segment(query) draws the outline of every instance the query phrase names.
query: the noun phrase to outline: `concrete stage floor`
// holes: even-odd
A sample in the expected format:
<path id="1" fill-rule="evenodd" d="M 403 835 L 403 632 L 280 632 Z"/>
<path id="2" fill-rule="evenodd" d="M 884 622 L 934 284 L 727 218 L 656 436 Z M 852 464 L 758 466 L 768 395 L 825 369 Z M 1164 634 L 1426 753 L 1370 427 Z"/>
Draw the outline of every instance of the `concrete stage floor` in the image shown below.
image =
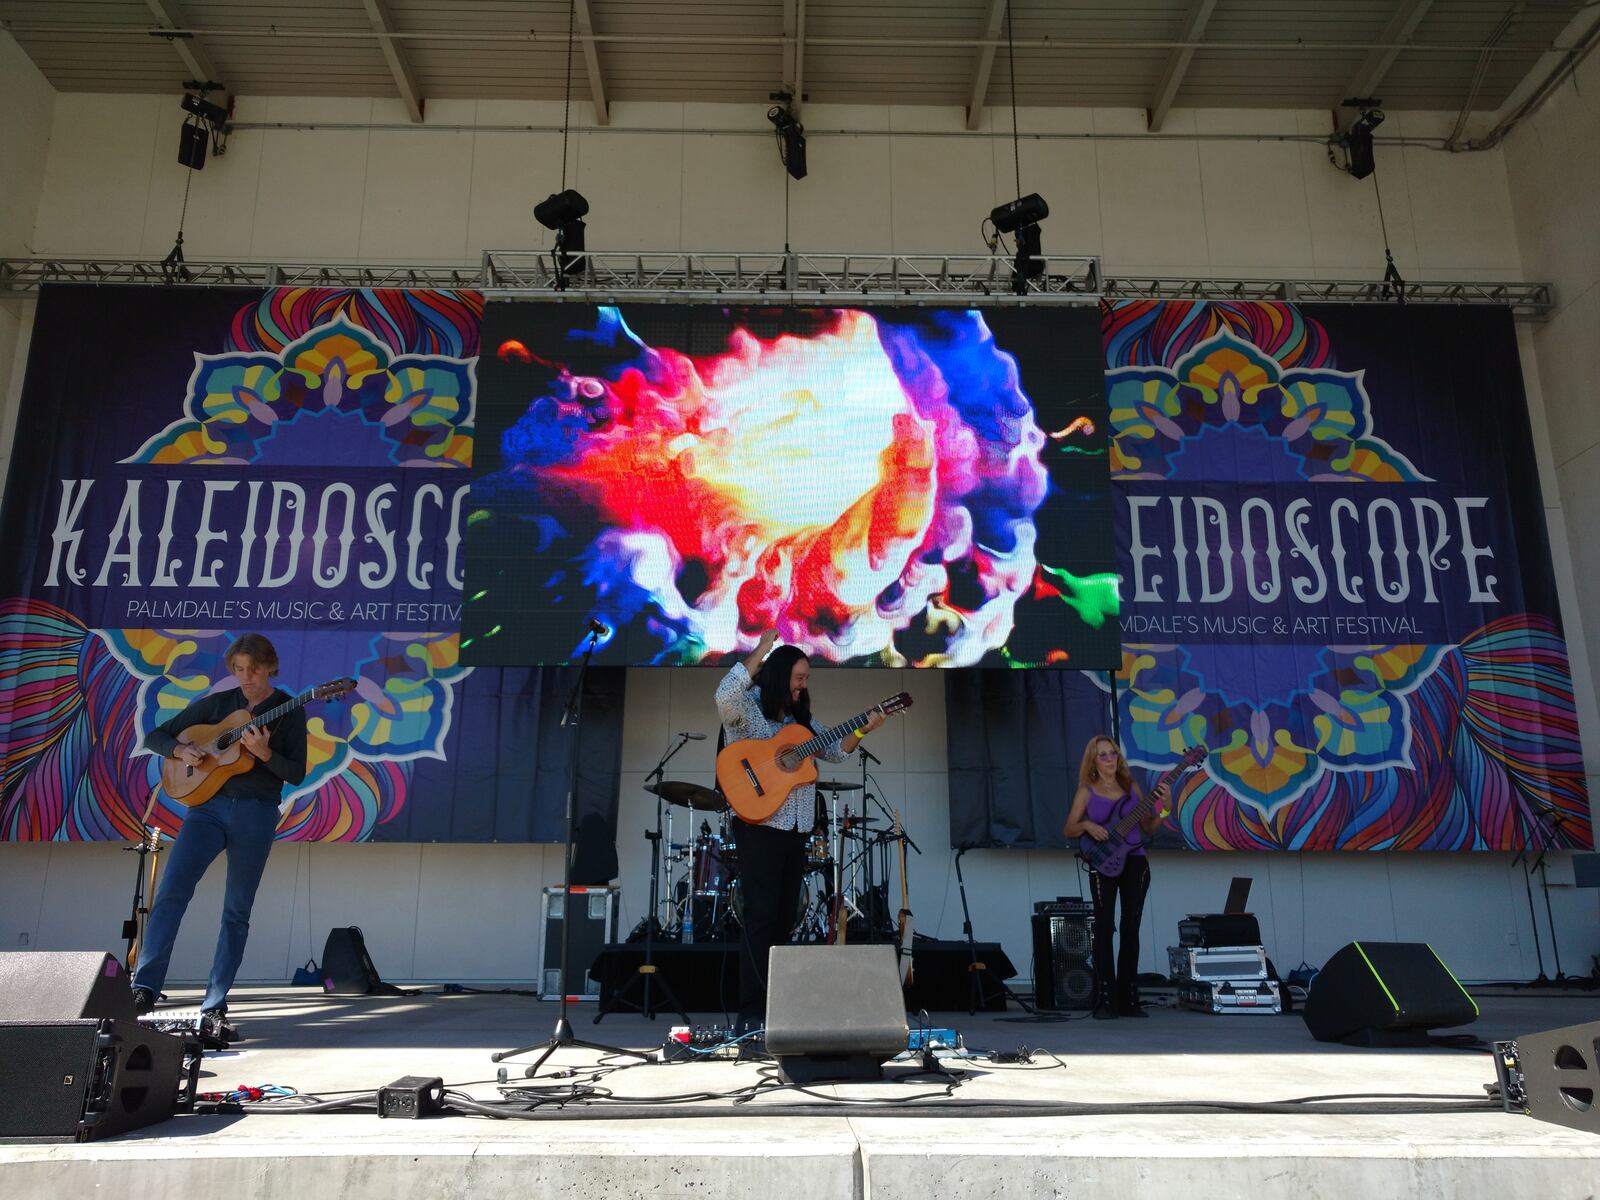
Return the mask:
<path id="1" fill-rule="evenodd" d="M 0 1196 L 10 1199 L 99 1195 L 134 1200 L 187 1196 L 490 1197 L 958 1197 L 1132 1197 L 1287 1196 L 1592 1197 L 1600 1188 L 1600 1137 L 1497 1110 L 1407 1114 L 1380 1100 L 1372 1112 L 1191 1112 L 1140 1106 L 1186 1101 L 1257 1103 L 1327 1095 L 1424 1095 L 1480 1102 L 1495 1073 L 1489 1054 L 1456 1049 L 1366 1050 L 1316 1043 L 1298 1016 L 1211 1016 L 1157 1006 L 1148 1020 L 1023 1022 L 1009 1014 L 934 1013 L 933 1025 L 959 1028 L 970 1051 L 1031 1049 L 1031 1064 L 945 1061 L 965 1076 L 946 1103 L 1113 1105 L 1113 1111 L 1035 1115 L 986 1109 L 907 1116 L 893 1101 L 942 1094 L 944 1083 L 928 1077 L 761 1093 L 744 1106 L 723 1098 L 693 1102 L 710 1117 L 567 1105 L 555 1119 L 500 1120 L 462 1115 L 410 1122 L 356 1112 L 182 1116 L 122 1137 L 83 1145 L 0 1145 Z M 203 1062 L 202 1091 L 274 1083 L 321 1096 L 373 1090 L 404 1075 L 435 1076 L 477 1098 L 499 1097 L 489 1053 L 551 1036 L 559 1006 L 515 995 L 423 993 L 412 997 L 337 998 L 306 990 L 236 990 L 232 1012 L 246 1041 Z M 587 1081 L 616 1099 L 647 1101 L 748 1089 L 773 1073 L 771 1065 L 720 1060 L 629 1067 L 592 1080 L 595 1052 L 563 1047 L 526 1087 L 559 1091 Z M 1487 1042 L 1600 1018 L 1595 993 L 1479 994 L 1483 1015 L 1468 1031 Z M 593 1003 L 570 1007 L 576 1037 L 636 1048 L 657 1048 L 676 1017 L 609 1016 L 595 1026 Z M 757 1109 L 799 1104 L 818 1107 L 764 1117 Z M 194 1004 L 199 993 L 178 990 L 172 1005 Z M 509 1063 L 516 1078 L 532 1054 Z"/>

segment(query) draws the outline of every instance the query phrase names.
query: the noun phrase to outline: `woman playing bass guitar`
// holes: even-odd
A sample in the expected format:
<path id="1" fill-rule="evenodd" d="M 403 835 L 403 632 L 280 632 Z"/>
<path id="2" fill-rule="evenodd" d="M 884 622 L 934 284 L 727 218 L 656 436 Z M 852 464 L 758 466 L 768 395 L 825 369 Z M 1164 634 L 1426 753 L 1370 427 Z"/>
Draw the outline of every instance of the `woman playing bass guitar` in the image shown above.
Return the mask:
<path id="1" fill-rule="evenodd" d="M 1150 880 L 1149 864 L 1142 843 L 1130 848 L 1124 868 L 1115 877 L 1091 870 L 1089 875 L 1094 914 L 1093 955 L 1099 997 L 1092 1015 L 1097 1019 L 1146 1016 L 1138 1000 L 1139 925 Z M 1070 839 L 1086 836 L 1103 843 L 1111 834 L 1107 827 L 1127 803 L 1136 804 L 1140 795 L 1119 747 L 1109 736 L 1097 735 L 1086 746 L 1080 766 L 1079 784 L 1063 830 Z M 1152 794 L 1153 810 L 1137 823 L 1142 836 L 1152 835 L 1166 816 L 1167 785 L 1164 781 Z M 1120 895 L 1121 937 L 1113 974 L 1112 940 L 1115 906 Z"/>

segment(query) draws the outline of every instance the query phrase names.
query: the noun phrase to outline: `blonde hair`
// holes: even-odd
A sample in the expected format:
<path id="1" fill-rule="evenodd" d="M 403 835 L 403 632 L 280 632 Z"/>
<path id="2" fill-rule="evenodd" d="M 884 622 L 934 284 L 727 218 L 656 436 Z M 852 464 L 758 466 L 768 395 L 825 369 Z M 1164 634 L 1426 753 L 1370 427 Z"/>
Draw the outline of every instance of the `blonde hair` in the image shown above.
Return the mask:
<path id="1" fill-rule="evenodd" d="M 1080 767 L 1080 784 L 1087 787 L 1098 781 L 1099 776 L 1096 758 L 1098 746 L 1103 743 L 1109 745 L 1117 752 L 1116 781 L 1125 793 L 1132 793 L 1134 784 L 1125 758 L 1120 748 L 1112 738 L 1107 735 L 1101 734 L 1091 738 L 1084 751 Z"/>

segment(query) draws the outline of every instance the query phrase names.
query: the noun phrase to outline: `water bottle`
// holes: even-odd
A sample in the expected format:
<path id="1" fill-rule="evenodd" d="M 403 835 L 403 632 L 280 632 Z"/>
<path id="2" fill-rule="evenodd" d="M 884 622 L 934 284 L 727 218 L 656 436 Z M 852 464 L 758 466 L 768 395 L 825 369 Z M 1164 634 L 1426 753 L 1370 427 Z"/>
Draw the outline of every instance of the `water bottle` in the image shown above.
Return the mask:
<path id="1" fill-rule="evenodd" d="M 681 928 L 681 943 L 686 944 L 692 944 L 694 940 L 693 917 L 693 899 L 685 907 L 685 913 Z"/>

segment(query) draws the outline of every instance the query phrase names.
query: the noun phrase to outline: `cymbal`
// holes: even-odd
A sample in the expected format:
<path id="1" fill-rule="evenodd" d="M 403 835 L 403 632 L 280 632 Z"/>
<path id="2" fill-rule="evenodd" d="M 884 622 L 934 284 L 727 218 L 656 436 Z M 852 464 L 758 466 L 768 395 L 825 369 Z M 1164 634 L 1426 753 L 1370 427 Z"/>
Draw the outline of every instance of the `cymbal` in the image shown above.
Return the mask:
<path id="1" fill-rule="evenodd" d="M 669 803 L 698 810 L 719 811 L 727 807 L 724 798 L 713 790 L 687 782 L 679 781 L 664 781 L 657 785 L 646 785 L 645 790 L 658 795 Z"/>
<path id="2" fill-rule="evenodd" d="M 818 780 L 814 786 L 819 790 L 835 792 L 861 791 L 863 785 L 859 783 L 823 780 Z"/>

